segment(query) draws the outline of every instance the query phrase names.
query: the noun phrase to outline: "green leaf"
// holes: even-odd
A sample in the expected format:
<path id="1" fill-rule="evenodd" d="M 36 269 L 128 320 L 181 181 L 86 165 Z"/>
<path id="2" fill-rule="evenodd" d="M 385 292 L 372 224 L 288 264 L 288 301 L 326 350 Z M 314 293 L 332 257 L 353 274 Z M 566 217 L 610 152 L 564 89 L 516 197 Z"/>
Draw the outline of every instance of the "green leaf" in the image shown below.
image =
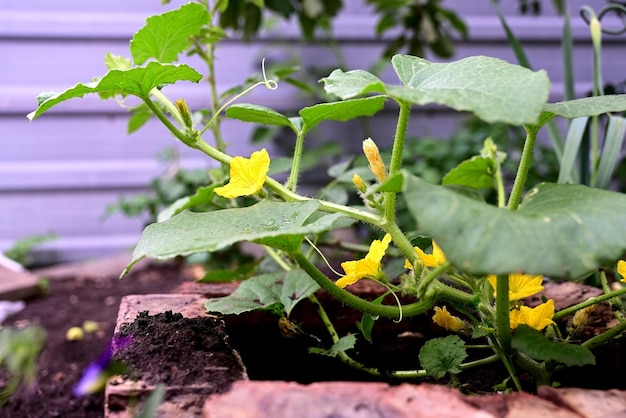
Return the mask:
<path id="1" fill-rule="evenodd" d="M 231 268 L 227 269 L 212 268 L 197 282 L 202 283 L 213 283 L 217 282 L 221 283 L 239 280 L 246 280 L 254 273 L 257 263 L 253 262 L 241 264 L 235 269 Z"/>
<path id="2" fill-rule="evenodd" d="M 108 70 L 127 70 L 131 68 L 131 60 L 127 58 L 120 55 L 114 55 L 109 52 L 107 52 L 105 56 L 105 64 Z"/>
<path id="3" fill-rule="evenodd" d="M 442 185 L 449 185 L 453 184 L 463 186 L 475 188 L 488 188 L 494 186 L 494 169 L 492 160 L 488 158 L 484 158 L 480 156 L 476 156 L 461 163 L 442 178 Z"/>
<path id="4" fill-rule="evenodd" d="M 548 97 L 550 83 L 545 71 L 535 72 L 496 58 L 476 56 L 449 63 L 433 63 L 421 58 L 405 55 L 395 55 L 392 59 L 393 66 L 404 86 L 387 85 L 368 71 L 356 70 L 345 72 L 336 69 L 326 78 L 322 79 L 327 93 L 346 99 L 369 93 L 379 93 L 387 95 L 398 101 L 420 105 L 435 103 L 445 105 L 460 111 L 471 111 L 486 122 L 502 122 L 515 125 L 536 124 Z"/>
<path id="5" fill-rule="evenodd" d="M 536 123 L 549 94 L 550 83 L 545 71 L 534 72 L 520 66 L 511 64 L 496 58 L 481 56 L 475 56 L 448 63 L 432 63 L 422 58 L 404 55 L 395 55 L 392 59 L 393 66 L 405 87 L 386 87 L 386 93 L 402 100 L 421 105 L 436 103 L 448 106 L 459 111 L 471 111 L 486 122 L 501 122 L 517 125 Z"/>
<path id="6" fill-rule="evenodd" d="M 188 3 L 175 10 L 148 18 L 145 26 L 136 33 L 130 42 L 130 50 L 136 65 L 140 65 L 152 58 L 162 63 L 169 63 L 177 60 L 179 54 L 189 46 L 191 37 L 200 33 L 200 29 L 209 22 L 210 17 L 206 8 L 198 3 Z"/>
<path id="7" fill-rule="evenodd" d="M 213 199 L 215 185 L 209 186 L 199 187 L 193 195 L 183 197 L 178 199 L 169 206 L 158 214 L 157 222 L 163 222 L 186 209 L 199 205 L 209 203 Z"/>
<path id="8" fill-rule="evenodd" d="M 574 366 L 595 365 L 595 358 L 591 351 L 584 347 L 574 344 L 552 342 L 548 339 L 540 332 L 526 325 L 521 325 L 513 332 L 511 343 L 513 348 L 520 351 L 533 359 L 545 361 L 552 360 L 566 364 L 568 366 Z"/>
<path id="9" fill-rule="evenodd" d="M 337 214 L 325 215 L 306 225 L 307 220 L 320 206 L 319 202 L 313 200 L 302 202 L 276 202 L 264 200 L 254 206 L 197 213 L 186 211 L 163 222 L 152 224 L 145 228 L 141 238 L 133 253 L 132 260 L 121 276 L 125 275 L 136 262 L 145 257 L 160 259 L 168 259 L 177 256 L 186 256 L 194 253 L 216 251 L 242 241 L 250 241 L 273 246 L 291 253 L 298 249 L 305 234 L 318 233 L 332 229 L 338 221 L 345 218 Z"/>
<path id="10" fill-rule="evenodd" d="M 324 120 L 347 121 L 359 117 L 368 116 L 372 116 L 383 109 L 386 98 L 383 96 L 374 96 L 374 97 L 355 99 L 329 103 L 325 103 L 303 108 L 299 113 L 304 121 L 304 132 L 308 132 L 318 124 Z"/>
<path id="11" fill-rule="evenodd" d="M 333 357 L 336 357 L 339 353 L 344 352 L 348 350 L 353 349 L 356 343 L 356 338 L 354 334 L 350 334 L 342 337 L 327 350 L 316 347 L 310 347 L 309 352 L 311 353 Z"/>
<path id="12" fill-rule="evenodd" d="M 298 131 L 289 118 L 274 110 L 267 107 L 253 104 L 236 104 L 229 107 L 226 111 L 226 116 L 235 119 L 245 122 L 262 124 L 266 125 L 285 126 L 292 128 L 296 132 Z"/>
<path id="13" fill-rule="evenodd" d="M 363 70 L 354 70 L 346 72 L 340 69 L 336 69 L 327 77 L 321 79 L 325 86 L 324 88 L 327 93 L 335 95 L 343 100 L 352 98 L 356 96 L 372 92 L 377 92 L 382 93 L 385 89 L 385 85 L 379 78 L 368 72 Z"/>
<path id="14" fill-rule="evenodd" d="M 586 116 L 595 116 L 611 112 L 622 112 L 626 111 L 626 94 L 620 95 L 609 95 L 577 99 L 573 100 L 554 103 L 547 103 L 543 106 L 543 110 L 550 113 L 570 119 Z"/>
<path id="15" fill-rule="evenodd" d="M 465 343 L 457 335 L 452 335 L 447 337 L 432 339 L 426 342 L 420 351 L 419 358 L 421 365 L 429 375 L 437 379 L 444 377 L 445 373 L 456 374 L 462 371 L 459 367 L 467 356 L 465 348 Z"/>
<path id="16" fill-rule="evenodd" d="M 228 296 L 222 298 L 210 299 L 204 305 L 207 312 L 219 312 L 225 315 L 230 314 L 239 314 L 253 310 L 269 308 L 277 304 L 281 304 L 286 314 L 289 315 L 294 306 L 300 301 L 317 291 L 320 287 L 306 273 L 300 270 L 292 270 L 288 272 L 273 273 L 255 276 L 242 282 L 237 289 Z"/>
<path id="17" fill-rule="evenodd" d="M 363 316 L 358 326 L 363 336 L 368 342 L 372 343 L 372 334 L 373 328 L 377 318 L 372 315 L 368 313 L 363 313 Z M 386 293 L 371 301 L 373 303 L 381 305 L 383 301 L 388 294 Z"/>
<path id="18" fill-rule="evenodd" d="M 130 134 L 135 132 L 145 125 L 150 119 L 154 115 L 145 105 L 145 109 L 134 110 L 129 119 L 127 129 L 127 133 Z"/>
<path id="19" fill-rule="evenodd" d="M 542 184 L 530 190 L 517 211 L 512 211 L 482 203 L 441 186 L 433 185 L 407 174 L 405 198 L 410 212 L 417 222 L 419 232 L 432 237 L 440 246 L 450 261 L 463 271 L 476 275 L 520 272 L 567 278 L 577 278 L 619 258 L 626 249 L 626 195 L 577 185 Z"/>
<path id="20" fill-rule="evenodd" d="M 33 120 L 52 107 L 66 100 L 82 97 L 87 94 L 96 93 L 104 97 L 110 97 L 116 95 L 134 95 L 144 99 L 148 99 L 150 90 L 158 86 L 175 83 L 182 80 L 198 82 L 203 76 L 192 68 L 184 64 L 176 65 L 151 62 L 144 67 L 136 67 L 125 71 L 117 70 L 111 70 L 98 81 L 84 84 L 80 83 L 60 93 L 52 92 L 43 93 L 42 101 L 38 97 L 39 107 L 34 111 L 27 115 L 28 119 Z"/>

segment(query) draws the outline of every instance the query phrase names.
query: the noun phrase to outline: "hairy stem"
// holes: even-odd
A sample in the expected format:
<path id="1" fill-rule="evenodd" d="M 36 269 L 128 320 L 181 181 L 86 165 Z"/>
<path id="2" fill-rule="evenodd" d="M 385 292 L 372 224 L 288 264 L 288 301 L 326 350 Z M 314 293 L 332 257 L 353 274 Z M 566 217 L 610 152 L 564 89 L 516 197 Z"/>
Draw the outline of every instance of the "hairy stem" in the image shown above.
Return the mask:
<path id="1" fill-rule="evenodd" d="M 400 170 L 402 163 L 402 155 L 404 147 L 406 134 L 410 113 L 410 104 L 402 102 L 398 102 L 400 107 L 392 151 L 391 160 L 389 170 L 389 177 L 391 177 Z M 387 192 L 385 197 L 384 206 L 384 217 L 389 224 L 395 223 L 395 214 L 396 192 Z"/>
<path id="2" fill-rule="evenodd" d="M 537 134 L 540 128 L 537 126 L 524 125 L 527 134 L 514 184 L 509 198 L 508 207 L 511 210 L 516 210 L 520 204 L 527 177 L 532 161 L 535 142 L 536 142 Z"/>

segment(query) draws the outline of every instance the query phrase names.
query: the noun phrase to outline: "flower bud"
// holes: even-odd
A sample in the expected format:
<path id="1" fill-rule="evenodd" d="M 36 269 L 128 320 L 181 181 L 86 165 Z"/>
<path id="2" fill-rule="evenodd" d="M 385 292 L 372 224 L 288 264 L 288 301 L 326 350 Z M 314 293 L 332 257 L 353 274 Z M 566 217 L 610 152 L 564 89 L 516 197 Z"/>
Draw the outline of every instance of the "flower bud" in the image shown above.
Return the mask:
<path id="1" fill-rule="evenodd" d="M 352 181 L 356 188 L 360 193 L 365 193 L 367 189 L 367 185 L 363 179 L 356 173 L 352 176 Z"/>
<path id="2" fill-rule="evenodd" d="M 193 122 L 191 114 L 187 105 L 184 99 L 180 99 L 175 102 L 175 103 L 178 110 L 185 124 L 185 127 L 190 128 L 194 127 L 193 126 Z"/>
<path id="3" fill-rule="evenodd" d="M 592 40 L 594 46 L 599 46 L 601 41 L 602 32 L 601 31 L 601 24 L 599 20 L 598 20 L 596 16 L 592 16 L 589 23 Z"/>
<path id="4" fill-rule="evenodd" d="M 379 152 L 379 149 L 371 138 L 367 138 L 367 139 L 363 141 L 363 151 L 369 163 L 369 167 L 372 172 L 380 183 L 384 182 L 387 178 L 387 174 L 386 169 Z"/>

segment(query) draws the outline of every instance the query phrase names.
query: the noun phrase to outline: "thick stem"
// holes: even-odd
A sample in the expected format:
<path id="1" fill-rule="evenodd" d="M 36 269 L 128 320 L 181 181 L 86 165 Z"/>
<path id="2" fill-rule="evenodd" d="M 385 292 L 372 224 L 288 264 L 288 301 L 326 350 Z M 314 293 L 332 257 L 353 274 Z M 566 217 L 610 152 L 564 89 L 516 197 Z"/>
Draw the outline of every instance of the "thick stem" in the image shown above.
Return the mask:
<path id="1" fill-rule="evenodd" d="M 500 347 L 501 347 L 504 355 L 510 358 L 511 346 L 511 336 L 509 310 L 509 280 L 508 275 L 498 275 L 496 281 L 496 317 L 497 335 Z"/>
<path id="2" fill-rule="evenodd" d="M 300 166 L 301 159 L 303 150 L 304 138 L 305 135 L 303 130 L 299 130 L 297 134 L 295 147 L 294 151 L 291 171 L 288 180 L 286 184 L 287 189 L 293 192 L 296 191 L 299 174 Z"/>
<path id="3" fill-rule="evenodd" d="M 157 88 L 153 88 L 149 93 L 153 96 L 163 104 L 169 112 L 176 120 L 181 127 L 187 126 L 186 125 L 179 111 L 175 105 Z"/>
<path id="4" fill-rule="evenodd" d="M 402 157 L 410 113 L 410 104 L 398 101 L 400 107 L 392 151 L 391 160 L 389 170 L 389 177 L 391 177 L 401 169 L 402 163 Z M 389 224 L 395 223 L 395 210 L 396 192 L 387 192 L 385 197 L 384 208 L 384 217 Z"/>
<path id="5" fill-rule="evenodd" d="M 291 254 L 298 265 L 314 280 L 329 293 L 340 301 L 358 310 L 377 316 L 387 317 L 397 319 L 403 317 L 404 318 L 417 315 L 425 312 L 432 307 L 434 303 L 434 299 L 421 301 L 400 307 L 396 306 L 381 305 L 364 300 L 340 288 L 322 273 L 301 253 Z"/>
<path id="6" fill-rule="evenodd" d="M 216 83 L 216 76 L 214 63 L 215 57 L 215 47 L 213 43 L 209 43 L 207 46 L 207 52 L 205 60 L 208 70 L 208 76 L 207 78 L 210 86 L 211 98 L 211 110 L 213 115 L 220 111 L 219 100 Z M 224 152 L 226 147 L 221 134 L 221 129 L 219 116 L 210 127 L 211 132 L 212 132 L 216 142 L 216 146 L 218 150 Z"/>
<path id="7" fill-rule="evenodd" d="M 182 142 L 187 145 L 193 148 L 197 148 L 189 142 L 191 142 L 187 136 L 176 127 L 154 103 L 150 98 L 142 99 L 151 110 L 154 114 L 173 135 Z"/>
<path id="8" fill-rule="evenodd" d="M 520 203 L 527 177 L 531 164 L 533 156 L 534 147 L 539 129 L 537 126 L 533 126 L 525 125 L 524 127 L 527 133 L 525 142 L 517 173 L 508 203 L 508 208 L 511 210 L 516 210 Z"/>

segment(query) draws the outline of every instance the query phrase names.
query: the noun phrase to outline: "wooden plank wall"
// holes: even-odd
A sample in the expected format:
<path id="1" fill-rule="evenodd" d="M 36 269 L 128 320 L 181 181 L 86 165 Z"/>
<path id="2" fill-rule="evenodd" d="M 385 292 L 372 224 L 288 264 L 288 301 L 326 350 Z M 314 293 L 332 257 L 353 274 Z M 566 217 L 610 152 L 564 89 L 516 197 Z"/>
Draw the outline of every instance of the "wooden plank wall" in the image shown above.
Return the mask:
<path id="1" fill-rule="evenodd" d="M 89 97 L 68 102 L 31 123 L 24 116 L 36 106 L 36 97 L 40 92 L 64 89 L 80 81 L 85 82 L 105 72 L 103 58 L 106 52 L 128 55 L 128 40 L 149 15 L 180 5 L 180 0 L 162 8 L 157 0 L 110 0 L 106 2 L 28 0 L 3 0 L 0 4 L 0 250 L 7 248 L 17 239 L 53 231 L 60 237 L 39 251 L 39 262 L 46 263 L 89 258 L 130 248 L 137 242 L 145 220 L 115 216 L 103 222 L 101 218 L 106 205 L 117 200 L 119 195 L 131 195 L 143 189 L 151 179 L 165 170 L 155 159 L 155 154 L 172 145 L 181 153 L 184 168 L 214 167 L 200 155 L 177 144 L 159 124 L 152 123 L 130 137 L 126 135 L 127 113 L 116 104 Z M 261 56 L 276 61 L 298 55 L 304 66 L 334 65 L 335 60 L 326 44 L 300 45 L 297 25 L 282 23 L 253 44 L 245 44 L 233 38 L 219 47 L 218 78 L 221 91 L 239 83 L 251 73 L 259 71 Z M 515 32 L 524 43 L 536 69 L 545 68 L 553 81 L 552 100 L 558 100 L 562 93 L 560 43 L 562 21 L 552 10 L 550 2 L 544 1 L 544 14 L 539 18 L 517 15 L 517 1 L 503 0 L 502 5 Z M 499 57 L 516 62 L 488 0 L 446 0 L 442 4 L 460 12 L 470 28 L 470 40 L 458 42 L 457 58 L 480 54 Z M 363 1 L 344 1 L 345 7 L 335 26 L 335 31 L 350 68 L 367 68 L 380 53 L 383 42 L 373 36 L 376 19 Z M 413 135 L 446 135 L 453 131 L 459 116 L 438 107 L 428 107 L 414 114 L 410 129 Z M 577 94 L 584 94 L 591 86 L 591 51 L 587 28 L 578 18 L 574 23 Z M 605 37 L 604 62 L 604 81 L 619 82 L 626 79 L 626 37 Z M 297 92 L 283 85 L 275 92 L 257 91 L 248 100 L 283 110 L 294 111 L 303 104 Z M 223 127 L 232 153 L 248 153 L 251 126 L 227 120 Z M 185 97 L 193 109 L 207 102 L 208 90 L 187 85 L 178 85 L 165 91 L 173 98 Z M 353 141 L 358 146 L 362 138 L 353 138 L 353 125 L 329 125 L 322 127 L 321 135 L 340 141 Z M 391 110 L 381 116 L 375 130 L 383 142 L 392 136 L 393 114 Z M 572 1 L 572 9 L 576 11 L 581 4 L 604 5 L 602 0 Z M 392 72 L 384 76 L 393 81 Z"/>

